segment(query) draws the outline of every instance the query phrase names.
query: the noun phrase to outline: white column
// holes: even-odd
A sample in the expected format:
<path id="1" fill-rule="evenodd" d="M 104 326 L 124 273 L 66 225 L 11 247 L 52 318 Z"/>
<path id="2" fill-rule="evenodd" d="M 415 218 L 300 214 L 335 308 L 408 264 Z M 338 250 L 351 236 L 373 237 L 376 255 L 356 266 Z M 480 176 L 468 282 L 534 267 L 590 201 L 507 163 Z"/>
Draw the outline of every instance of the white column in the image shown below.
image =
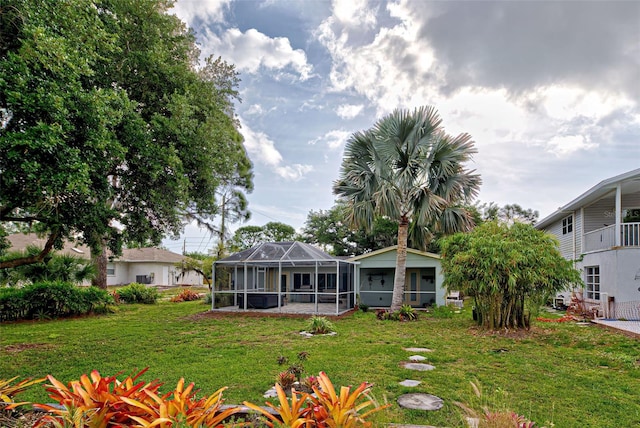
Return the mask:
<path id="1" fill-rule="evenodd" d="M 619 182 L 616 187 L 615 204 L 616 218 L 614 243 L 616 247 L 621 245 L 621 221 L 622 217 L 621 198 L 621 185 Z"/>

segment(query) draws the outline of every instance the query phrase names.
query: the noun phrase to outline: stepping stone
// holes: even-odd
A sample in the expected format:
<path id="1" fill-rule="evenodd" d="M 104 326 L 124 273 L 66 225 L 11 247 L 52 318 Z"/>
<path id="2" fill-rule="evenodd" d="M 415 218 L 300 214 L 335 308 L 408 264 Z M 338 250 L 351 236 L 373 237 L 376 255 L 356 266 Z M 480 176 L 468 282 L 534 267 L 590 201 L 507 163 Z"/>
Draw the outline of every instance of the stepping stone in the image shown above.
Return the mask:
<path id="1" fill-rule="evenodd" d="M 429 364 L 421 363 L 402 363 L 402 366 L 407 369 L 421 371 L 429 371 L 435 369 L 435 366 Z"/>
<path id="2" fill-rule="evenodd" d="M 415 387 L 422 383 L 421 382 L 421 381 L 407 379 L 401 382 L 400 381 L 400 385 L 408 387 Z"/>
<path id="3" fill-rule="evenodd" d="M 434 352 L 430 349 L 426 348 L 422 348 L 418 347 L 418 348 L 413 347 L 411 348 L 402 348 L 406 351 L 411 352 Z"/>
<path id="4" fill-rule="evenodd" d="M 278 396 L 275 387 L 272 387 L 264 393 L 263 397 L 268 398 L 274 398 Z"/>
<path id="5" fill-rule="evenodd" d="M 430 394 L 418 393 L 402 394 L 397 400 L 400 407 L 411 409 L 432 411 L 441 409 L 443 406 L 443 400 L 436 396 Z"/>
<path id="6" fill-rule="evenodd" d="M 422 356 L 418 355 L 412 355 L 414 356 L 410 356 L 409 359 L 414 362 L 418 362 L 426 360 L 426 358 Z"/>

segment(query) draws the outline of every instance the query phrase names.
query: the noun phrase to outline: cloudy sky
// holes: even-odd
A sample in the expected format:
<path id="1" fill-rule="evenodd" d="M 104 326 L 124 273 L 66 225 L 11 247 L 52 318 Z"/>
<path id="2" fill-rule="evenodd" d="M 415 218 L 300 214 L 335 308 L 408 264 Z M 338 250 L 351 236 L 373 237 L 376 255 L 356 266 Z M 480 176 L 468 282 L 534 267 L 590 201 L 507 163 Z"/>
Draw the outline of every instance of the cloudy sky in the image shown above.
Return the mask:
<path id="1" fill-rule="evenodd" d="M 333 205 L 332 182 L 337 179 L 345 142 L 353 132 L 370 128 L 376 120 L 395 109 L 429 105 L 437 107 L 448 134 L 470 133 L 478 151 L 471 166 L 484 180 L 478 200 L 500 204 L 516 203 L 539 211 L 541 219 L 603 179 L 640 167 L 640 1 L 437 1 L 415 0 L 382 1 L 354 0 L 178 0 L 172 11 L 194 29 L 203 56 L 220 56 L 240 71 L 242 102 L 236 108 L 242 127 L 245 147 L 254 165 L 255 189 L 249 197 L 252 218 L 248 224 L 262 225 L 270 221 L 280 221 L 301 229 L 310 210 L 328 209 Z M 186 228 L 187 249 L 205 251 L 211 240 L 195 228 Z M 170 250 L 179 250 L 184 241 L 164 243 Z"/>

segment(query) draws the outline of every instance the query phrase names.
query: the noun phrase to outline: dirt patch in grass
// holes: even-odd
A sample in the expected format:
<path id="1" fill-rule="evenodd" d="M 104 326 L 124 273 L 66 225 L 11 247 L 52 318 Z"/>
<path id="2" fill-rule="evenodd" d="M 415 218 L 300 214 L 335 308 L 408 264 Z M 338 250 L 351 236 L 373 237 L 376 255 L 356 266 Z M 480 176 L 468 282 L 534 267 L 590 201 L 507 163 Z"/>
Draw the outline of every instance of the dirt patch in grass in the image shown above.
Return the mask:
<path id="1" fill-rule="evenodd" d="M 24 343 L 18 344 L 7 345 L 2 348 L 5 353 L 10 354 L 16 354 L 23 351 L 27 350 L 38 349 L 52 349 L 55 347 L 51 344 L 33 343 Z"/>

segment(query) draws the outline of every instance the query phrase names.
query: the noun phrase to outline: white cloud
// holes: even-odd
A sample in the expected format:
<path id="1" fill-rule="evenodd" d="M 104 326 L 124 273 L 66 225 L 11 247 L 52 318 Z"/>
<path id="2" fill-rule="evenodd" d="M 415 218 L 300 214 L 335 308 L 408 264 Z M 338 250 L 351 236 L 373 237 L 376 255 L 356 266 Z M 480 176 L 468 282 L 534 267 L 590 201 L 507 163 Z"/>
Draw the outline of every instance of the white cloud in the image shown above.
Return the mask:
<path id="1" fill-rule="evenodd" d="M 301 179 L 305 175 L 313 170 L 313 165 L 293 164 L 294 165 L 280 166 L 276 167 L 275 170 L 278 175 L 287 180 L 296 181 Z"/>
<path id="2" fill-rule="evenodd" d="M 268 135 L 262 132 L 252 130 L 241 118 L 241 132 L 244 137 L 244 145 L 252 161 L 265 165 L 275 172 L 278 175 L 286 180 L 298 180 L 314 168 L 310 165 L 297 164 L 289 165 L 282 165 L 283 157 L 276 147 L 274 142 L 270 139 Z"/>
<path id="3" fill-rule="evenodd" d="M 334 15 L 338 20 L 339 22 L 351 27 L 359 27 L 363 26 L 368 27 L 375 25 L 376 19 L 374 11 L 369 8 L 369 0 L 333 0 L 332 5 Z"/>
<path id="4" fill-rule="evenodd" d="M 224 13 L 226 9 L 228 9 L 231 0 L 178 0 L 175 4 L 173 8 L 169 10 L 169 13 L 173 13 L 181 19 L 191 25 L 196 18 L 199 18 L 208 23 L 219 22 L 224 22 Z"/>
<path id="5" fill-rule="evenodd" d="M 275 144 L 265 133 L 251 130 L 241 119 L 241 132 L 244 137 L 244 145 L 248 153 L 254 161 L 271 166 L 278 166 L 282 160 L 282 156 L 275 146 Z"/>
<path id="6" fill-rule="evenodd" d="M 356 105 L 350 104 L 344 104 L 339 106 L 338 106 L 336 110 L 336 114 L 343 119 L 352 119 L 359 115 L 362 111 L 365 105 L 361 104 Z"/>
<path id="7" fill-rule="evenodd" d="M 554 154 L 559 157 L 568 155 L 581 150 L 590 150 L 598 147 L 598 145 L 589 141 L 588 137 L 576 135 L 572 135 L 568 136 L 555 136 L 548 141 L 546 145 L 546 150 L 549 152 Z"/>
<path id="8" fill-rule="evenodd" d="M 255 29 L 250 29 L 243 33 L 237 28 L 230 28 L 220 35 L 208 30 L 204 35 L 203 52 L 205 56 L 212 54 L 222 56 L 226 60 L 234 64 L 239 71 L 255 74 L 262 68 L 281 71 L 281 70 L 292 69 L 302 81 L 306 80 L 311 76 L 312 67 L 307 61 L 306 53 L 300 49 L 293 49 L 288 39 L 284 37 L 271 38 Z"/>
<path id="9" fill-rule="evenodd" d="M 349 137 L 352 133 L 348 131 L 340 130 L 332 130 L 324 135 L 310 141 L 309 140 L 309 144 L 314 145 L 319 142 L 323 142 L 332 150 L 339 149 L 343 147 Z"/>

